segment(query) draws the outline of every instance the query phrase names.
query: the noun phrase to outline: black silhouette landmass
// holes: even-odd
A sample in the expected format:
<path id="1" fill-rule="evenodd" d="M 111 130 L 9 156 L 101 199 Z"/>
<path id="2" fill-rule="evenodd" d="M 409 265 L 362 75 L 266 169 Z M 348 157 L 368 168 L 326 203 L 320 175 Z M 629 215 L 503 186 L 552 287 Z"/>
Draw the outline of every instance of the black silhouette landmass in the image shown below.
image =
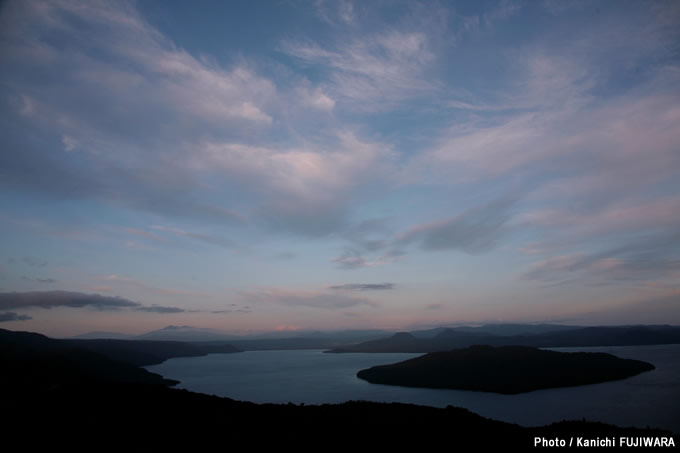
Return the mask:
<path id="1" fill-rule="evenodd" d="M 248 447 L 292 445 L 297 449 L 325 449 L 329 446 L 346 448 L 367 447 L 393 448 L 409 445 L 427 449 L 446 444 L 447 449 L 514 446 L 526 449 L 533 448 L 535 439 L 576 436 L 600 437 L 609 436 L 672 436 L 672 432 L 655 429 L 622 428 L 598 423 L 578 422 L 563 422 L 543 427 L 529 428 L 484 418 L 467 410 L 450 406 L 445 409 L 393 403 L 348 402 L 343 404 L 314 406 L 248 403 L 170 388 L 174 382 L 95 352 L 63 345 L 60 341 L 25 332 L 0 331 L 0 362 L 4 366 L 0 378 L 0 398 L 2 402 L 3 430 L 6 439 L 13 439 L 29 451 L 47 448 L 65 447 L 69 450 L 105 451 L 180 450 L 201 451 L 208 448 L 228 450 L 241 445 Z"/>
<path id="2" fill-rule="evenodd" d="M 491 334 L 484 331 L 456 328 L 445 329 L 430 338 L 422 338 L 406 332 L 397 333 L 390 337 L 335 348 L 325 352 L 336 353 L 359 352 L 400 352 L 423 353 L 446 351 L 481 344 L 496 346 L 529 346 L 541 348 L 572 347 L 618 346 L 669 344 L 680 344 L 680 326 L 656 326 L 581 327 L 568 330 L 551 331 L 531 334 L 509 335 Z"/>
<path id="3" fill-rule="evenodd" d="M 121 340 L 107 339 L 89 340 L 73 339 L 53 339 L 40 334 L 29 332 L 16 332 L 0 329 L 0 343 L 7 345 L 19 345 L 53 351 L 64 350 L 75 350 L 88 351 L 115 360 L 136 366 L 147 366 L 161 363 L 169 358 L 202 356 L 212 353 L 229 353 L 240 352 L 240 350 L 230 345 L 221 343 L 217 344 L 199 342 L 191 343 L 172 341 Z"/>
<path id="4" fill-rule="evenodd" d="M 607 353 L 578 352 L 566 353 L 519 346 L 495 347 L 478 345 L 463 349 L 431 353 L 398 363 L 373 367 L 357 372 L 358 377 L 372 383 L 416 387 L 457 389 L 512 394 L 522 393 L 542 389 L 590 384 L 626 378 L 656 368 L 651 364 L 639 360 L 623 359 Z"/>

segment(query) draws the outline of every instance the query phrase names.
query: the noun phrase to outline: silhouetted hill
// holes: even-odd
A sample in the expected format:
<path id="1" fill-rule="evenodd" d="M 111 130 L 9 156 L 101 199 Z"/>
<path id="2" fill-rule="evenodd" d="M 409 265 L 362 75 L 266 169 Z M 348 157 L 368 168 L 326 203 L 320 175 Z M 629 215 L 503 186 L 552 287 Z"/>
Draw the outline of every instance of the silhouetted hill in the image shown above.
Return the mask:
<path id="1" fill-rule="evenodd" d="M 39 334 L 27 332 L 16 332 L 0 329 L 0 342 L 7 344 L 14 344 L 33 345 L 51 349 L 65 348 L 85 350 L 100 354 L 110 359 L 121 361 L 137 366 L 143 366 L 161 363 L 169 358 L 180 357 L 200 356 L 212 353 L 226 353 L 239 352 L 239 350 L 228 344 L 190 343 L 167 341 L 118 340 L 109 339 L 93 340 L 61 339 L 53 339 Z"/>
<path id="2" fill-rule="evenodd" d="M 292 337 L 288 338 L 273 338 L 251 339 L 230 341 L 231 344 L 243 350 L 289 350 L 312 349 L 323 349 L 332 348 L 344 343 L 343 341 L 331 338 L 307 337 Z"/>
<path id="3" fill-rule="evenodd" d="M 427 344 L 429 340 L 415 337 L 409 333 L 403 332 L 399 332 L 387 338 L 368 341 L 362 343 L 357 347 L 365 348 L 371 352 L 392 352 L 397 349 L 401 352 L 420 352 Z M 348 351 L 343 348 L 338 349 L 334 349 L 326 352 L 356 352 L 354 351 Z M 364 351 L 355 351 L 359 353 Z"/>
<path id="4" fill-rule="evenodd" d="M 466 326 L 455 327 L 454 330 L 463 331 L 473 333 L 503 336 L 526 335 L 530 335 L 554 332 L 578 329 L 583 326 L 575 326 L 551 324 L 515 324 L 505 323 L 503 324 L 488 324 L 474 327 Z"/>
<path id="5" fill-rule="evenodd" d="M 625 378 L 654 369 L 653 365 L 641 361 L 619 358 L 607 353 L 575 352 L 569 353 L 544 350 L 529 347 L 515 346 L 494 347 L 488 346 L 472 346 L 465 349 L 433 353 L 394 364 L 378 366 L 359 371 L 356 376 L 372 383 L 415 387 L 444 388 L 514 394 L 541 389 L 589 384 Z"/>
<path id="6" fill-rule="evenodd" d="M 71 337 L 68 339 L 133 339 L 133 335 L 124 334 L 115 332 L 101 331 L 93 331 Z"/>
<path id="7" fill-rule="evenodd" d="M 94 383 L 106 384 L 115 383 L 139 383 L 169 385 L 176 385 L 178 381 L 170 380 L 124 361 L 114 360 L 104 355 L 32 333 L 0 330 L 0 361 L 3 365 L 2 385 L 11 389 L 19 387 L 33 391 Z"/>
<path id="8" fill-rule="evenodd" d="M 615 327 L 581 327 L 568 330 L 561 330 L 521 335 L 492 335 L 482 332 L 456 328 L 446 329 L 430 338 L 415 338 L 409 342 L 391 337 L 350 345 L 345 345 L 326 352 L 348 352 L 435 352 L 467 347 L 477 344 L 485 344 L 493 346 L 507 346 L 511 345 L 539 347 L 543 348 L 556 347 L 624 346 L 633 345 L 680 344 L 680 327 L 674 326 L 617 326 Z"/>
<path id="9" fill-rule="evenodd" d="M 227 335 L 215 330 L 184 325 L 183 326 L 169 325 L 164 328 L 144 333 L 133 338 L 139 340 L 168 341 L 194 342 L 213 341 L 227 341 L 238 338 L 232 335 Z"/>
<path id="10" fill-rule="evenodd" d="M 169 341 L 125 340 L 104 340 L 55 340 L 77 347 L 97 352 L 113 359 L 127 362 L 139 366 L 143 366 L 161 363 L 169 358 L 201 356 L 212 353 L 232 353 L 240 351 L 229 344 L 214 344 L 198 342 L 192 343 Z"/>
<path id="11" fill-rule="evenodd" d="M 566 422 L 538 428 L 528 428 L 485 418 L 464 409 L 452 407 L 438 408 L 395 403 L 376 403 L 355 401 L 332 405 L 254 404 L 147 384 L 112 384 L 105 385 L 83 385 L 57 388 L 42 392 L 2 392 L 4 414 L 11 415 L 2 428 L 32 447 L 39 445 L 101 451 L 177 450 L 202 451 L 218 447 L 229 450 L 242 446 L 247 448 L 293 446 L 298 451 L 343 448 L 355 450 L 359 448 L 402 449 L 440 449 L 463 450 L 516 448 L 522 451 L 532 449 L 535 436 L 568 438 L 572 436 L 656 436 L 670 437 L 671 433 L 663 430 L 623 428 L 596 423 Z M 39 425 L 27 421 L 31 420 L 40 420 Z"/>
<path id="12" fill-rule="evenodd" d="M 311 331 L 297 332 L 272 332 L 255 335 L 245 336 L 226 335 L 209 329 L 204 329 L 188 326 L 167 326 L 167 327 L 138 336 L 133 339 L 192 342 L 204 345 L 209 344 L 215 346 L 229 344 L 241 350 L 275 350 L 298 349 L 327 349 L 351 342 L 357 342 L 371 340 L 385 335 L 386 331 L 366 330 L 332 331 L 324 332 Z"/>

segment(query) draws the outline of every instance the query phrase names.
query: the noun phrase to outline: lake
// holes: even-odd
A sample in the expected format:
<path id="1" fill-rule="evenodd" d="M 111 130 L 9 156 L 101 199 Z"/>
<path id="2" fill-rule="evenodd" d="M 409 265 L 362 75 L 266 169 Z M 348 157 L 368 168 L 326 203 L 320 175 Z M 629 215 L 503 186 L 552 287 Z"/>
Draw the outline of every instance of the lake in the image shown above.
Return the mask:
<path id="1" fill-rule="evenodd" d="M 265 351 L 249 351 L 232 354 L 213 354 L 203 357 L 175 358 L 158 365 L 145 367 L 150 371 L 181 381 L 177 388 L 259 403 L 301 403 L 310 404 L 339 403 L 351 400 L 363 400 L 381 402 L 399 402 L 442 407 L 449 405 L 463 407 L 486 417 L 528 426 L 544 425 L 565 419 L 584 419 L 626 426 L 666 428 L 680 434 L 680 345 L 655 345 L 650 346 L 595 347 L 591 348 L 554 348 L 560 351 L 582 351 L 605 352 L 621 357 L 647 361 L 655 366 L 655 370 L 622 380 L 583 386 L 543 390 L 517 395 L 502 395 L 493 393 L 434 389 L 423 389 L 371 384 L 356 377 L 358 371 L 372 366 L 392 363 L 415 357 L 422 354 L 396 353 L 366 353 L 326 354 L 319 350 Z"/>

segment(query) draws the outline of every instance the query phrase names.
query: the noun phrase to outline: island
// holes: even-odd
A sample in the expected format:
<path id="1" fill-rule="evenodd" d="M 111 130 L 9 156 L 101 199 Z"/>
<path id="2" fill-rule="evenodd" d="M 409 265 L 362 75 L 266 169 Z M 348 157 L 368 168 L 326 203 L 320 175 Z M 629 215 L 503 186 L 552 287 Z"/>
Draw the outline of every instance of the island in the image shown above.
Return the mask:
<path id="1" fill-rule="evenodd" d="M 591 384 L 627 378 L 654 369 L 653 365 L 643 361 L 624 359 L 605 353 L 583 352 L 560 352 L 522 346 L 511 346 L 495 347 L 484 345 L 475 345 L 467 348 L 426 354 L 422 356 L 394 364 L 377 366 L 359 371 L 356 376 L 371 383 L 415 387 L 440 388 L 492 392 L 504 394 L 516 394 L 543 389 Z"/>

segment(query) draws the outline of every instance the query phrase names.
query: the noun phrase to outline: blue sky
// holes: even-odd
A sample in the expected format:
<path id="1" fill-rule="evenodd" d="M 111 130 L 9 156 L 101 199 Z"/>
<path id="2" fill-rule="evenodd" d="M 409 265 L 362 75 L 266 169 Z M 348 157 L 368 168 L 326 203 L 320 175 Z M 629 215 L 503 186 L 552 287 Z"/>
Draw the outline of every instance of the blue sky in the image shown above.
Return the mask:
<path id="1" fill-rule="evenodd" d="M 95 330 L 138 333 L 176 323 L 242 333 L 281 330 L 374 328 L 399 329 L 486 322 L 559 322 L 580 324 L 680 323 L 680 8 L 677 2 L 445 2 L 379 1 L 141 2 L 5 1 L 0 8 L 0 326 L 66 336 Z"/>

